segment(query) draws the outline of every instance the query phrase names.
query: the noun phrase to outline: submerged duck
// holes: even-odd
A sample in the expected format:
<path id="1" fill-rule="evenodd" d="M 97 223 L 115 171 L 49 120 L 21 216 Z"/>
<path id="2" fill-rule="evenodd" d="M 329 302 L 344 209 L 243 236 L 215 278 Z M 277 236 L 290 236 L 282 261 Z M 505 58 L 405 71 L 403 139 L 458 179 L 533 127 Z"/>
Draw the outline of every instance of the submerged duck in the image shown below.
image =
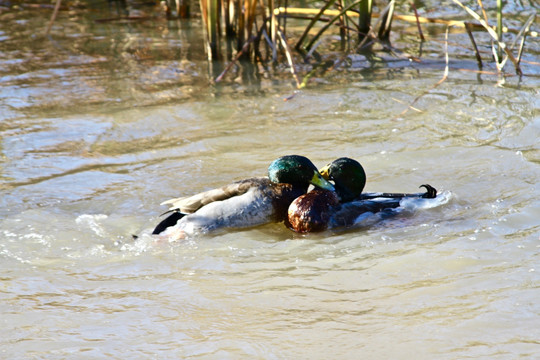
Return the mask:
<path id="1" fill-rule="evenodd" d="M 294 199 L 306 193 L 310 184 L 322 189 L 334 191 L 333 185 L 323 178 L 315 166 L 308 158 L 297 155 L 287 155 L 274 160 L 268 168 L 268 177 L 246 179 L 218 188 L 187 197 L 168 200 L 161 204 L 170 204 L 169 216 L 158 224 L 152 234 L 159 234 L 165 236 L 170 240 L 178 240 L 194 234 L 202 234 L 224 228 L 242 228 L 265 224 L 271 222 L 280 222 L 286 220 L 288 207 Z"/>
<path id="2" fill-rule="evenodd" d="M 301 233 L 321 231 L 331 228 L 344 228 L 353 226 L 361 215 L 368 213 L 376 213 L 384 211 L 390 212 L 399 207 L 403 199 L 410 198 L 435 198 L 438 190 L 427 184 L 420 186 L 426 188 L 426 193 L 407 194 L 403 193 L 362 193 L 366 183 L 366 174 L 361 164 L 353 159 L 343 157 L 335 160 L 319 171 L 326 180 L 334 181 L 335 191 L 316 189 L 299 197 L 290 204 L 288 211 L 288 224 L 294 230 Z"/>

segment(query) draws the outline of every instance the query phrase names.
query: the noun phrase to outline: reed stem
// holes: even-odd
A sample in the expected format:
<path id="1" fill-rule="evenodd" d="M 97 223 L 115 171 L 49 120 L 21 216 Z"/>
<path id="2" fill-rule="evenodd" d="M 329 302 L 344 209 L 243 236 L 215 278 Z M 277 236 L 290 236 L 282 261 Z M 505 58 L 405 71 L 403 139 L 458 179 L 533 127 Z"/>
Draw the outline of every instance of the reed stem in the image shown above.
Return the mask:
<path id="1" fill-rule="evenodd" d="M 53 24 L 57 16 L 59 9 L 61 5 L 61 0 L 56 0 L 56 2 L 54 10 L 52 15 L 45 32 L 45 35 L 48 36 L 51 30 Z"/>
<path id="2" fill-rule="evenodd" d="M 367 37 L 371 28 L 372 4 L 372 0 L 363 0 L 359 5 L 359 22 L 358 20 L 359 41 L 361 41 L 366 37 Z"/>
<path id="3" fill-rule="evenodd" d="M 503 7 L 502 0 L 497 0 L 497 39 L 499 43 L 498 46 L 498 58 L 501 62 L 503 50 L 500 44 L 501 44 L 502 40 L 502 27 L 503 29 L 502 20 L 502 9 Z"/>

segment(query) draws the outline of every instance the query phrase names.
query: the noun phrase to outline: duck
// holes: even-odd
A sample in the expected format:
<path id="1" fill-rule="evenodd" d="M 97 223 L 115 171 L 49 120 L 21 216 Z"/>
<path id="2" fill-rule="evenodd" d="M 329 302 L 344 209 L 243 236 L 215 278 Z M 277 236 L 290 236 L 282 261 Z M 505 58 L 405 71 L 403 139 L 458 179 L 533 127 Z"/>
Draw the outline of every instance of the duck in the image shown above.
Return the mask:
<path id="1" fill-rule="evenodd" d="M 330 191 L 335 191 L 334 186 L 320 174 L 316 166 L 306 157 L 298 155 L 286 155 L 278 158 L 269 165 L 267 177 L 250 178 L 234 182 L 219 188 L 206 191 L 191 196 L 172 199 L 161 204 L 171 206 L 167 212 L 168 216 L 155 227 L 152 234 L 167 238 L 171 241 L 183 239 L 198 234 L 207 234 L 223 229 L 235 229 L 252 227 L 273 222 L 281 222 L 286 220 L 289 206 L 293 200 L 306 193 L 310 185 Z"/>
<path id="2" fill-rule="evenodd" d="M 424 184 L 420 186 L 425 188 L 427 192 L 419 193 L 363 193 L 366 182 L 366 174 L 361 164 L 355 160 L 347 157 L 343 157 L 335 160 L 320 170 L 320 174 L 327 180 L 334 182 L 335 190 L 316 189 L 300 196 L 291 203 L 288 210 L 287 226 L 293 230 L 300 233 L 318 232 L 330 229 L 353 227 L 362 214 L 385 212 L 390 215 L 395 209 L 399 208 L 403 200 L 409 198 L 436 198 L 437 190 L 429 184 Z"/>

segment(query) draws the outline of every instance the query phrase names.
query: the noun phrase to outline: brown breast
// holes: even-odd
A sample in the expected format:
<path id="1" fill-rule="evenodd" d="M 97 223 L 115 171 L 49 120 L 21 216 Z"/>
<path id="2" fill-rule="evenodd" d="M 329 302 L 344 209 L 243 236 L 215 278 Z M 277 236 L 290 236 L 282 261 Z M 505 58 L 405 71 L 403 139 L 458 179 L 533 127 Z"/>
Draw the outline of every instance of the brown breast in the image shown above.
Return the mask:
<path id="1" fill-rule="evenodd" d="M 339 205 L 339 200 L 335 192 L 317 189 L 299 197 L 292 202 L 288 210 L 288 216 L 289 226 L 294 230 L 301 233 L 323 231 L 327 229 L 328 223 L 333 213 L 334 208 Z"/>

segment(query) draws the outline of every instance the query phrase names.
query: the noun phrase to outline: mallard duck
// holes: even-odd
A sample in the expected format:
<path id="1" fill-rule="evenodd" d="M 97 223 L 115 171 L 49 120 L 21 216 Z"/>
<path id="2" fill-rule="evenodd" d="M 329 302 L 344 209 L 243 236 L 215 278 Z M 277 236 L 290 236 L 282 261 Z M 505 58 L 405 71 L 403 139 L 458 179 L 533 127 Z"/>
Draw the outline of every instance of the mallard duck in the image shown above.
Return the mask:
<path id="1" fill-rule="evenodd" d="M 281 222 L 287 218 L 287 210 L 291 202 L 298 197 L 306 193 L 310 184 L 323 189 L 334 191 L 333 185 L 323 178 L 313 163 L 306 157 L 295 155 L 287 155 L 274 160 L 268 168 L 268 177 L 252 178 L 238 181 L 228 185 L 191 196 L 169 200 L 162 203 L 172 206 L 167 213 L 173 212 L 157 225 L 152 234 L 159 234 L 165 236 L 170 240 L 181 239 L 191 235 L 208 233 L 223 228 L 245 228 L 272 222 Z"/>
<path id="2" fill-rule="evenodd" d="M 428 184 L 420 185 L 426 188 L 426 192 L 410 194 L 400 193 L 372 193 L 362 194 L 366 181 L 366 175 L 361 163 L 349 158 L 338 158 L 319 171 L 326 180 L 334 181 L 335 191 L 316 189 L 295 199 L 288 208 L 288 225 L 294 230 L 301 233 L 321 231 L 331 228 L 337 228 L 352 227 L 361 214 L 385 211 L 390 212 L 400 206 L 401 201 L 407 198 L 436 198 L 437 190 Z"/>

